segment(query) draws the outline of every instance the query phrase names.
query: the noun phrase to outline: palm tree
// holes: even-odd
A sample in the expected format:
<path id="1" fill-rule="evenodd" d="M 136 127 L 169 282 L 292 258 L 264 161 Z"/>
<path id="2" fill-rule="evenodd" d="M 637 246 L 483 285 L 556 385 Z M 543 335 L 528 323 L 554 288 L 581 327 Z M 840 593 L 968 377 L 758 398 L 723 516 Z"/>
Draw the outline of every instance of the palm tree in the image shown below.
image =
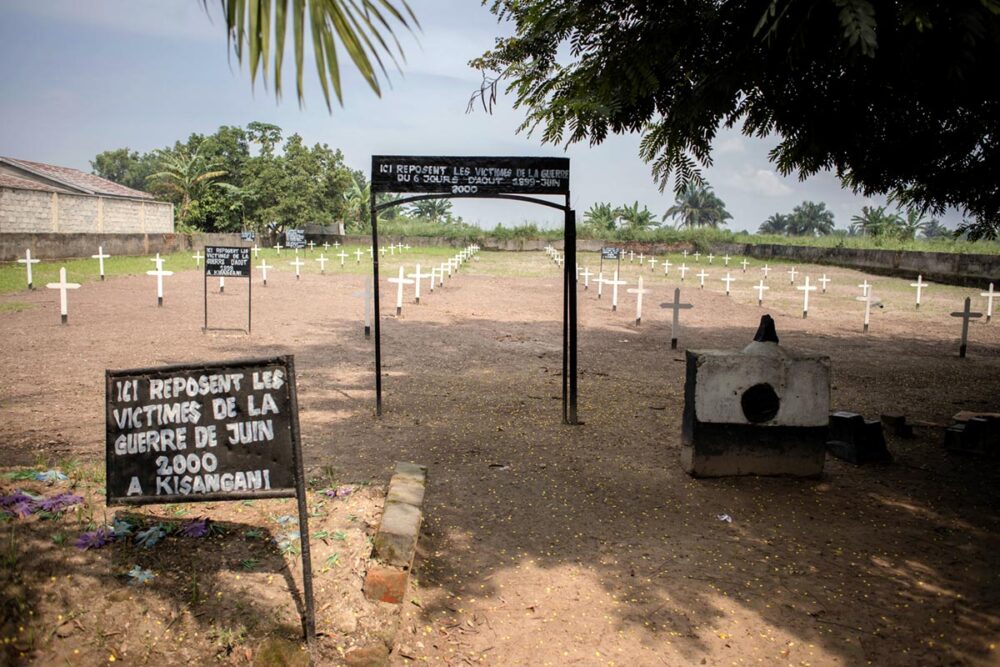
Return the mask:
<path id="1" fill-rule="evenodd" d="M 445 199 L 429 199 L 419 201 L 411 204 L 408 213 L 415 217 L 433 222 L 438 222 L 445 221 L 450 218 L 452 206 L 452 201 Z"/>
<path id="2" fill-rule="evenodd" d="M 905 216 L 900 218 L 899 224 L 897 230 L 899 237 L 904 240 L 911 240 L 915 238 L 918 233 L 924 230 L 928 222 L 925 218 L 922 210 L 911 207 L 906 210 Z"/>
<path id="3" fill-rule="evenodd" d="M 174 151 L 158 150 L 157 155 L 159 162 L 159 171 L 150 175 L 146 180 L 157 189 L 174 194 L 179 200 L 178 217 L 182 222 L 186 220 L 188 211 L 197 198 L 198 193 L 210 182 L 227 174 L 225 170 L 217 169 L 215 163 L 207 163 L 201 155 L 202 143 L 191 154 L 185 149 Z"/>
<path id="4" fill-rule="evenodd" d="M 851 232 L 875 237 L 892 235 L 901 221 L 899 214 L 886 214 L 886 206 L 875 207 L 863 206 L 861 214 L 852 216 Z"/>
<path id="5" fill-rule="evenodd" d="M 273 3 L 256 0 L 221 0 L 229 44 L 241 65 L 246 57 L 252 83 L 256 82 L 258 69 L 267 87 L 269 63 L 273 49 L 273 80 L 275 95 L 280 98 L 282 90 L 282 71 L 287 29 L 290 17 L 298 101 L 301 106 L 304 100 L 303 86 L 305 30 L 309 24 L 317 73 L 327 107 L 332 110 L 330 87 L 339 103 L 343 103 L 338 51 L 342 48 L 350 57 L 358 71 L 377 95 L 381 93 L 380 75 L 387 78 L 385 58 L 398 68 L 397 53 L 400 59 L 406 59 L 393 28 L 395 23 L 411 31 L 420 24 L 406 0 L 277 0 Z M 201 0 L 207 11 L 207 0 Z"/>
<path id="6" fill-rule="evenodd" d="M 788 215 L 775 213 L 768 217 L 761 225 L 758 230 L 758 234 L 777 234 L 779 235 L 786 234 L 788 225 Z"/>
<path id="7" fill-rule="evenodd" d="M 587 225 L 599 230 L 614 230 L 621 210 L 613 207 L 610 203 L 602 203 L 594 203 L 584 214 L 584 221 Z"/>
<path id="8" fill-rule="evenodd" d="M 640 210 L 638 200 L 631 206 L 625 205 L 618 212 L 623 222 L 628 229 L 635 230 L 645 230 L 658 225 L 653 214 L 645 205 Z"/>
<path id="9" fill-rule="evenodd" d="M 371 195 L 370 183 L 362 186 L 358 179 L 354 177 L 351 184 L 351 189 L 344 195 L 346 199 L 347 223 L 359 231 L 370 231 Z"/>
<path id="10" fill-rule="evenodd" d="M 726 210 L 723 201 L 715 195 L 710 186 L 702 187 L 690 182 L 676 199 L 674 205 L 668 209 L 662 219 L 679 217 L 678 228 L 712 227 L 716 228 L 732 217 Z"/>
<path id="11" fill-rule="evenodd" d="M 929 239 L 951 237 L 953 232 L 943 225 L 939 220 L 933 218 L 924 223 L 922 230 L 923 237 Z"/>
<path id="12" fill-rule="evenodd" d="M 834 230 L 834 214 L 828 210 L 823 202 L 817 203 L 809 201 L 805 201 L 796 207 L 788 218 L 787 234 L 798 236 L 812 236 L 829 235 Z"/>

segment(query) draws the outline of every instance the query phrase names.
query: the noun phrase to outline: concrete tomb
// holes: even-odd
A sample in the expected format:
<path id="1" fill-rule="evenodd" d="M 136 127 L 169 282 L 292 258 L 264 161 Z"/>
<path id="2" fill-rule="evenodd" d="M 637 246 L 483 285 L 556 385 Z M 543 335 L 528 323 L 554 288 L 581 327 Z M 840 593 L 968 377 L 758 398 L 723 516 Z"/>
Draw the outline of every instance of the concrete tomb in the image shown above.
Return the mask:
<path id="1" fill-rule="evenodd" d="M 869 463 L 892 463 L 892 455 L 887 448 L 881 420 L 866 419 L 860 414 L 847 411 L 837 411 L 830 415 L 827 444 L 827 448 L 831 455 L 856 465 L 863 465 Z"/>
<path id="2" fill-rule="evenodd" d="M 823 471 L 830 403 L 830 362 L 828 357 L 796 354 L 779 346 L 773 320 L 764 314 L 753 342 L 741 351 L 688 350 L 682 434 L 681 463 L 684 470 L 693 477 L 712 477 L 742 475 L 787 475 L 801 477 L 819 477 Z"/>
<path id="3" fill-rule="evenodd" d="M 994 457 L 1000 456 L 1000 414 L 989 413 L 960 412 L 953 417 L 953 424 L 946 429 L 944 443 L 946 449 L 951 452 Z"/>

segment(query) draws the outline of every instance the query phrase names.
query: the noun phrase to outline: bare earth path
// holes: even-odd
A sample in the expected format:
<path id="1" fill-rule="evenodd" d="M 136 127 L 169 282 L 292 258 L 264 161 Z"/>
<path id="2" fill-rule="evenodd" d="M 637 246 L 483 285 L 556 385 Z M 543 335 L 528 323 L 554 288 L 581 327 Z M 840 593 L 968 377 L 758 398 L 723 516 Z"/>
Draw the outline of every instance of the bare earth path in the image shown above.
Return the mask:
<path id="1" fill-rule="evenodd" d="M 395 659 L 399 664 L 604 665 L 979 665 L 1000 664 L 1000 475 L 994 462 L 947 455 L 937 426 L 918 427 L 916 440 L 889 440 L 897 462 L 891 466 L 858 468 L 830 459 L 822 481 L 759 479 L 692 480 L 678 466 L 684 350 L 670 351 L 668 312 L 658 308 L 675 286 L 656 272 L 640 329 L 634 326 L 631 296 L 612 314 L 608 297 L 580 289 L 580 427 L 560 425 L 561 285 L 558 270 L 540 254 L 491 254 L 393 318 L 394 291 L 382 286 L 386 415 L 374 420 L 370 343 L 361 336 L 358 275 L 275 274 L 268 289 L 254 289 L 254 336 L 201 332 L 201 276 L 187 271 L 168 280 L 166 307 L 156 309 L 151 278 L 127 277 L 89 285 L 71 295 L 70 327 L 59 327 L 56 293 L 44 290 L 0 297 L 36 305 L 25 311 L 0 313 L 0 449 L 6 464 L 32 463 L 37 456 L 101 459 L 104 369 L 291 353 L 296 356 L 307 464 L 335 466 L 346 480 L 387 479 L 393 460 L 412 460 L 429 465 L 428 514 L 413 603 L 408 605 Z M 812 294 L 809 320 L 801 320 L 800 297 L 783 272 L 773 273 L 763 310 L 742 279 L 731 298 L 721 294 L 720 267 L 708 267 L 712 276 L 703 292 L 689 276 L 682 295 L 696 306 L 685 313 L 681 347 L 743 348 L 764 311 L 774 315 L 783 345 L 832 357 L 835 407 L 864 413 L 901 412 L 920 422 L 941 425 L 959 409 L 1000 411 L 1000 323 L 973 322 L 968 360 L 956 359 L 958 321 L 947 316 L 972 291 L 934 286 L 917 313 L 906 281 L 870 277 L 887 306 L 873 313 L 871 335 L 860 335 L 859 273 L 826 268 L 833 281 L 829 295 Z M 244 314 L 245 285 L 234 281 L 224 296 L 210 295 L 213 322 L 238 327 Z M 634 284 L 635 266 L 626 268 L 625 278 Z"/>

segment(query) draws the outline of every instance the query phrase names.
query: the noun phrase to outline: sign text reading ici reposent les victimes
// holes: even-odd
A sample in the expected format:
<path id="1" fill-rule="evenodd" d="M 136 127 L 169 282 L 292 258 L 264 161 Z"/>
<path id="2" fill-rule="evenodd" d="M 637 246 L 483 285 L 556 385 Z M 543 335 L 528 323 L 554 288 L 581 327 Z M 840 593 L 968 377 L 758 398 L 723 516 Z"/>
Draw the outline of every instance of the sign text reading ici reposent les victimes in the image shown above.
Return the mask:
<path id="1" fill-rule="evenodd" d="M 107 372 L 107 432 L 106 449 L 108 502 L 138 503 L 175 502 L 188 496 L 192 501 L 209 496 L 216 499 L 262 496 L 295 496 L 295 482 L 290 383 L 294 382 L 284 357 L 208 366 L 180 366 Z"/>
<path id="2" fill-rule="evenodd" d="M 407 156 L 372 156 L 372 176 L 373 190 L 377 192 L 418 193 L 434 193 L 486 197 L 498 194 L 535 194 L 566 195 L 569 191 L 569 158 Z"/>

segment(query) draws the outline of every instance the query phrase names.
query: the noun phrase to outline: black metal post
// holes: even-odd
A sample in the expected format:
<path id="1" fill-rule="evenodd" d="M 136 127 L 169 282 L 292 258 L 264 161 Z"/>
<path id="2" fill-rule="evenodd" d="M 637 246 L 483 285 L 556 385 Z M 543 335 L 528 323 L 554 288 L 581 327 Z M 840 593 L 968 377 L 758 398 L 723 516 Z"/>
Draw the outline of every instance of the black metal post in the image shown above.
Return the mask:
<path id="1" fill-rule="evenodd" d="M 303 582 L 305 609 L 304 630 L 306 641 L 312 643 L 316 635 L 315 620 L 315 609 L 308 525 L 308 513 L 303 458 L 301 447 L 298 413 L 297 393 L 294 381 L 290 381 L 288 387 L 291 412 L 290 421 L 295 471 L 297 507 L 299 516 L 301 554 L 303 566 Z M 285 357 L 290 380 L 295 378 L 294 357 L 290 355 Z"/>
<path id="2" fill-rule="evenodd" d="M 375 342 L 374 348 L 375 354 L 376 416 L 381 416 L 382 412 L 381 350 L 380 327 L 379 272 L 379 261 L 377 223 L 377 214 L 374 193 L 372 194 L 370 219 L 372 232 L 372 239 L 373 299 L 374 297 L 372 318 L 374 328 Z"/>
<path id="3" fill-rule="evenodd" d="M 250 272 L 248 276 L 248 323 L 247 334 L 250 335 L 252 328 L 252 259 L 249 260 L 250 268 Z"/>
<path id="4" fill-rule="evenodd" d="M 208 310 L 207 287 L 207 265 L 206 270 L 203 276 L 203 284 L 204 306 L 204 324 L 203 331 L 207 331 L 208 327 Z"/>
<path id="5" fill-rule="evenodd" d="M 565 220 L 565 235 L 566 239 L 564 252 L 567 278 L 570 288 L 568 292 L 568 306 L 569 390 L 569 404 L 568 423 L 572 425 L 578 424 L 577 403 L 578 390 L 577 363 L 577 292 L 575 283 L 576 261 L 576 245 L 575 210 L 567 209 Z M 567 194 L 567 206 L 570 199 Z"/>
<path id="6" fill-rule="evenodd" d="M 568 305 L 569 301 L 568 297 L 570 288 L 568 268 L 569 263 L 564 261 L 563 288 L 563 310 L 562 314 L 563 326 L 562 369 L 562 420 L 563 424 L 569 424 L 568 409 L 568 330 L 569 314 Z M 564 229 L 564 252 L 565 250 L 567 233 Z"/>

